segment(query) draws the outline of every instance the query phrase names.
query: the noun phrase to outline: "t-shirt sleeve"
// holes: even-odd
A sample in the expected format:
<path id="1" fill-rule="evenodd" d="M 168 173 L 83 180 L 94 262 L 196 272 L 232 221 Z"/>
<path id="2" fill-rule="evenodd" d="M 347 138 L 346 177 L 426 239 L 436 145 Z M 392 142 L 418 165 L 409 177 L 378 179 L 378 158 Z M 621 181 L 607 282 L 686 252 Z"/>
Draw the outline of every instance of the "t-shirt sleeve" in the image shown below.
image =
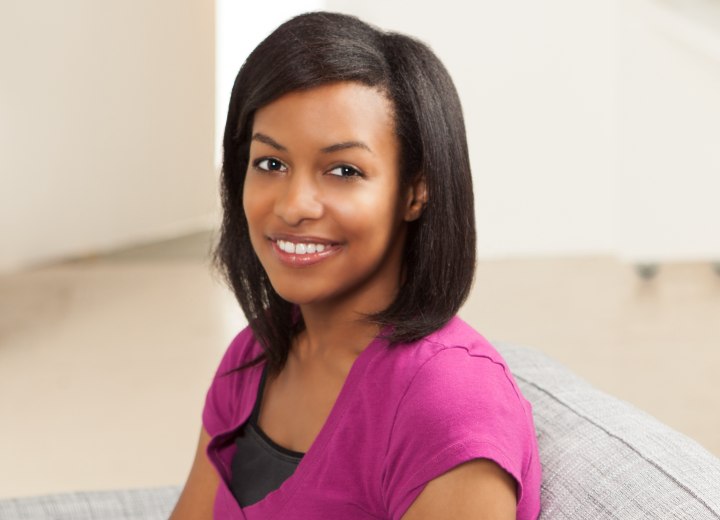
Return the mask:
<path id="1" fill-rule="evenodd" d="M 230 428 L 238 405 L 237 400 L 239 396 L 237 389 L 239 378 L 235 375 L 227 373 L 240 366 L 244 363 L 252 359 L 252 347 L 254 343 L 252 331 L 248 326 L 236 336 L 230 344 L 225 352 L 217 369 L 207 393 L 202 414 L 202 423 L 208 433 L 213 436 Z"/>
<path id="2" fill-rule="evenodd" d="M 474 355 L 464 348 L 446 348 L 436 354 L 419 369 L 399 404 L 389 444 L 383 483 L 386 503 L 391 518 L 400 519 L 428 482 L 462 463 L 479 458 L 491 459 L 506 471 L 517 481 L 518 501 L 522 495 L 522 475 L 531 458 L 534 435 L 523 399 L 503 364 L 486 356 Z"/>

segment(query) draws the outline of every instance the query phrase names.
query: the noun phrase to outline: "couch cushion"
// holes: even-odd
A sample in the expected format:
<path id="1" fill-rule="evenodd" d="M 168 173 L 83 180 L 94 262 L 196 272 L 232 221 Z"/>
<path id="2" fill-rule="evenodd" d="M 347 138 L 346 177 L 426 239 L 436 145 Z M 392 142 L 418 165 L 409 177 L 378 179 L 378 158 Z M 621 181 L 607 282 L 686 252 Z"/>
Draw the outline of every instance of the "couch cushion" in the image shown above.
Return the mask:
<path id="1" fill-rule="evenodd" d="M 177 500 L 181 489 L 178 485 L 169 487 L 131 490 L 110 491 L 78 492 L 23 498 L 0 500 L 0 519 L 7 520 L 166 520 Z"/>
<path id="2" fill-rule="evenodd" d="M 720 519 L 720 461 L 694 441 L 664 425 L 649 415 L 624 402 L 596 389 L 548 357 L 534 350 L 499 342 L 492 342 L 505 358 L 525 396 L 532 403 L 543 472 L 541 520 L 652 519 Z"/>

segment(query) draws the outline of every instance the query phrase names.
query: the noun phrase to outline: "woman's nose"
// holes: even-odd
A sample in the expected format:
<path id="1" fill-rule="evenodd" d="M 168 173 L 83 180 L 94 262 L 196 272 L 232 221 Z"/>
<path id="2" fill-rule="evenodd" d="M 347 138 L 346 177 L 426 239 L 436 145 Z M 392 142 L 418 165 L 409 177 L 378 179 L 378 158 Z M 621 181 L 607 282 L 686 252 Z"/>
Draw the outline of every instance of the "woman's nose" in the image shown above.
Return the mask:
<path id="1" fill-rule="evenodd" d="M 284 185 L 282 191 L 276 199 L 274 211 L 276 215 L 289 225 L 293 226 L 297 226 L 305 220 L 313 220 L 321 217 L 323 213 L 323 206 L 319 198 L 319 191 L 315 181 L 311 176 L 297 173 L 288 176 Z"/>

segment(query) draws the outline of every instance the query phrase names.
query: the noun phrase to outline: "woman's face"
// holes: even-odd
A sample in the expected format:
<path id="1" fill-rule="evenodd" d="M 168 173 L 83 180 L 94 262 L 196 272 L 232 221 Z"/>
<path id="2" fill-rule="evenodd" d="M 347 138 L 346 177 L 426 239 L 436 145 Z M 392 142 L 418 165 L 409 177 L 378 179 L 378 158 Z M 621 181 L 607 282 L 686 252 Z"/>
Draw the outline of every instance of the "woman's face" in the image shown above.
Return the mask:
<path id="1" fill-rule="evenodd" d="M 314 304 L 347 305 L 358 312 L 377 312 L 394 300 L 399 281 L 407 220 L 414 219 L 411 189 L 399 192 L 399 146 L 394 127 L 391 103 L 379 90 L 354 82 L 341 82 L 287 94 L 258 110 L 254 118 L 243 202 L 249 226 L 251 242 L 275 289 L 285 300 L 302 305 Z"/>

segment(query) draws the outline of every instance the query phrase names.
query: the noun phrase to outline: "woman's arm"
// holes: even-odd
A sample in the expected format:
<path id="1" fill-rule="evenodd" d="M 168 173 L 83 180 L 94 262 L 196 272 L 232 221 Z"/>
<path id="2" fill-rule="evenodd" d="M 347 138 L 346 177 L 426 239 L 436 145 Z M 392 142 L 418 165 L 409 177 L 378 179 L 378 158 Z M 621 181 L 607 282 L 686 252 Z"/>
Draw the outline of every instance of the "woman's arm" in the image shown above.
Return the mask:
<path id="1" fill-rule="evenodd" d="M 194 462 L 183 490 L 169 520 L 211 520 L 213 516 L 213 509 L 214 501 L 219 482 L 219 477 L 207 458 L 206 449 L 211 437 L 203 427 L 201 431 Z"/>
<path id="2" fill-rule="evenodd" d="M 445 519 L 462 520 L 516 520 L 516 481 L 493 461 L 486 459 L 477 459 L 460 465 L 429 482 L 403 516 L 401 520 L 441 520 Z"/>

